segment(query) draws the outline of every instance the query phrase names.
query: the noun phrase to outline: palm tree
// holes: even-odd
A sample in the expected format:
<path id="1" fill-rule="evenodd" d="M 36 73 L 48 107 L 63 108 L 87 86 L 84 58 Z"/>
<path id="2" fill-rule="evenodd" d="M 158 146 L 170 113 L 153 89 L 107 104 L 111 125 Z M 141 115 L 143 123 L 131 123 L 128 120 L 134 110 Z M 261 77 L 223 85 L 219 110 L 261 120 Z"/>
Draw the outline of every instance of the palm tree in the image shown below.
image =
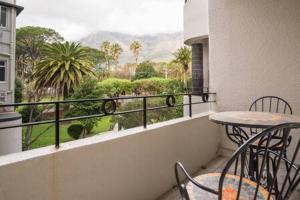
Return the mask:
<path id="1" fill-rule="evenodd" d="M 47 88 L 51 88 L 55 90 L 57 97 L 61 94 L 65 100 L 70 91 L 80 84 L 79 83 L 83 76 L 87 75 L 90 76 L 94 76 L 94 72 L 92 70 L 93 64 L 88 53 L 87 49 L 79 44 L 71 42 L 72 43 L 66 42 L 64 43 L 54 43 L 46 45 L 45 50 L 45 55 L 37 66 L 34 72 L 33 76 L 35 79 L 35 87 L 38 91 L 42 91 Z"/>
<path id="2" fill-rule="evenodd" d="M 113 59 L 111 54 L 112 48 L 112 46 L 110 42 L 109 41 L 106 41 L 102 42 L 102 43 L 100 47 L 100 50 L 104 53 L 105 63 L 106 61 L 106 66 L 108 73 L 110 70 L 110 66 L 111 62 Z"/>
<path id="3" fill-rule="evenodd" d="M 120 56 L 123 51 L 122 47 L 117 43 L 116 43 L 112 45 L 111 48 L 111 54 L 115 62 L 118 63 Z"/>
<path id="4" fill-rule="evenodd" d="M 179 64 L 183 67 L 184 79 L 184 87 L 187 88 L 187 74 L 189 67 L 189 65 L 192 59 L 192 53 L 189 47 L 184 46 L 179 49 L 173 54 L 175 58 L 174 61 L 174 62 Z"/>
<path id="5" fill-rule="evenodd" d="M 142 46 L 139 41 L 133 41 L 130 46 L 130 49 L 134 55 L 135 59 L 136 66 L 138 64 L 138 60 L 140 53 L 142 49 Z"/>

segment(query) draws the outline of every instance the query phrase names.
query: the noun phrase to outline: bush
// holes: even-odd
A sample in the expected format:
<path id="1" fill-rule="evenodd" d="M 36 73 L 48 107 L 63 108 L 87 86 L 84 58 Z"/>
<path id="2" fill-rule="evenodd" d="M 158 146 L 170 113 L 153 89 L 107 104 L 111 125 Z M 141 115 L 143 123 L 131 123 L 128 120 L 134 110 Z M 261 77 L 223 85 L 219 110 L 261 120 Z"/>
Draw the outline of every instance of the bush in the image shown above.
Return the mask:
<path id="1" fill-rule="evenodd" d="M 104 91 L 104 93 L 110 97 L 118 96 L 122 94 L 124 95 L 127 94 L 131 94 L 132 92 L 133 87 L 131 81 L 125 79 L 109 78 L 110 79 L 103 80 L 103 81 L 98 83 L 98 87 L 101 88 L 102 91 Z"/>
<path id="2" fill-rule="evenodd" d="M 161 78 L 148 78 L 150 79 L 145 79 L 137 80 L 133 82 L 134 91 L 138 94 L 149 95 L 166 94 L 180 93 L 184 91 L 183 83 L 180 81 L 176 80 L 172 80 Z"/>
<path id="3" fill-rule="evenodd" d="M 22 92 L 23 90 L 23 86 L 21 80 L 18 78 L 16 78 L 15 81 L 15 102 L 17 103 L 21 103 L 22 101 L 23 96 Z"/>
<path id="4" fill-rule="evenodd" d="M 69 126 L 67 130 L 69 136 L 76 140 L 79 139 L 83 132 L 84 128 L 81 124 L 74 124 L 70 126 Z"/>
<path id="5" fill-rule="evenodd" d="M 150 61 L 145 61 L 141 63 L 140 63 L 136 69 L 135 74 L 134 80 L 143 79 L 159 76 L 159 73 L 155 71 L 154 67 L 154 63 L 153 63 Z"/>
<path id="6" fill-rule="evenodd" d="M 168 80 L 168 81 L 165 91 L 166 89 L 166 93 L 171 94 L 179 93 L 183 93 L 184 91 L 184 83 L 182 81 L 176 80 Z"/>
<path id="7" fill-rule="evenodd" d="M 27 123 L 30 122 L 30 114 L 32 111 L 32 117 L 33 121 L 38 121 L 42 118 L 42 114 L 41 116 L 43 109 L 41 107 L 33 106 L 25 106 L 19 109 L 19 113 L 20 113 L 22 117 L 22 121 L 23 123 Z"/>
<path id="8" fill-rule="evenodd" d="M 89 77 L 85 77 L 81 82 L 79 86 L 74 91 L 71 97 L 71 99 L 75 100 L 78 99 L 95 99 L 102 98 L 103 96 L 103 92 L 99 87 L 97 84 L 97 80 L 93 79 Z M 66 112 L 66 116 L 69 117 L 86 116 L 90 115 L 99 114 L 99 113 L 101 109 L 102 103 L 97 102 L 93 102 L 85 101 L 87 102 L 75 103 L 71 103 L 70 109 Z M 85 134 L 90 134 L 93 128 L 97 125 L 98 119 L 96 118 L 90 118 L 92 119 L 88 119 L 80 120 L 80 121 L 84 128 L 84 131 L 83 136 L 87 135 Z"/>
<path id="9" fill-rule="evenodd" d="M 173 119 L 179 118 L 183 116 L 183 106 L 178 107 L 153 110 L 151 111 L 147 111 L 147 123 L 150 124 L 156 123 Z M 138 112 L 136 113 L 131 113 L 113 116 L 113 121 L 114 123 L 118 123 L 120 131 L 122 128 L 126 129 L 132 128 L 136 127 L 144 125 L 143 124 L 143 112 Z M 121 106 L 120 111 L 128 111 L 132 110 L 141 109 L 143 108 L 143 102 L 140 100 L 133 100 L 133 101 L 126 103 Z M 147 104 L 148 108 L 158 107 L 167 105 L 166 104 L 166 99 L 164 98 L 157 98 L 153 99 L 149 99 L 147 100 Z M 176 104 L 182 104 L 183 102 L 183 98 L 183 96 L 176 97 Z"/>

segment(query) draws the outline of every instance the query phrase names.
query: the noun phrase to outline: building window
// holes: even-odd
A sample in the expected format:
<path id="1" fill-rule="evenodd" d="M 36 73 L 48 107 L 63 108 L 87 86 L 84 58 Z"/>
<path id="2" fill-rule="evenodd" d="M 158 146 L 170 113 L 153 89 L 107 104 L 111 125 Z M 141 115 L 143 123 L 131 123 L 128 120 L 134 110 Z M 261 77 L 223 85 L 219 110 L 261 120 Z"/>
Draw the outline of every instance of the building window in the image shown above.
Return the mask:
<path id="1" fill-rule="evenodd" d="M 5 82 L 6 80 L 6 61 L 2 61 L 4 60 L 0 61 L 0 82 Z"/>
<path id="2" fill-rule="evenodd" d="M 7 25 L 7 9 L 8 11 L 7 7 L 5 7 L 1 6 L 0 13 L 0 27 L 6 27 Z"/>

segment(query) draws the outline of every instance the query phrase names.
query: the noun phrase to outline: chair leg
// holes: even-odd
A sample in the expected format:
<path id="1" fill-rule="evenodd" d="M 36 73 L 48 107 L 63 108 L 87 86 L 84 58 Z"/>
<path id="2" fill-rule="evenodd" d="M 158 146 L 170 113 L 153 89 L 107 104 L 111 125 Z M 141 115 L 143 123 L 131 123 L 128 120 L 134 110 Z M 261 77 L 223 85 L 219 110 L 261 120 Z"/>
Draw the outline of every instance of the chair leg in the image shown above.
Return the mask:
<path id="1" fill-rule="evenodd" d="M 272 161 L 273 175 L 273 179 L 275 179 L 274 188 L 274 190 L 276 198 L 277 199 L 279 195 L 278 182 L 276 176 L 276 170 L 277 172 L 276 163 L 276 156 Z M 271 191 L 270 191 L 271 193 L 273 192 Z"/>
<path id="2" fill-rule="evenodd" d="M 180 191 L 182 200 L 190 200 L 186 187 L 184 184 L 181 184 L 179 189 Z"/>
<path id="3" fill-rule="evenodd" d="M 239 155 L 236 159 L 235 165 L 234 174 L 235 176 L 237 174 L 237 170 L 239 161 Z"/>
<path id="4" fill-rule="evenodd" d="M 286 149 L 283 153 L 283 156 L 286 160 L 287 158 L 287 153 Z M 286 171 L 288 172 L 289 168 L 289 166 L 287 162 L 285 162 Z M 289 183 L 291 183 L 291 179 L 289 175 L 288 179 Z"/>

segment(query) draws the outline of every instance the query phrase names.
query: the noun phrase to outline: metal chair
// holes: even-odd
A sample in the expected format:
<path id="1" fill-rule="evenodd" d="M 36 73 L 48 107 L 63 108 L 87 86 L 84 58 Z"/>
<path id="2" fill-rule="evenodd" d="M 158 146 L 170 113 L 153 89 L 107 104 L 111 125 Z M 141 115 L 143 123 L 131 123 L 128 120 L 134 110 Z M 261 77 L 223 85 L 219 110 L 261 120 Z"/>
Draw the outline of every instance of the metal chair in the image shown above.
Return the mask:
<path id="1" fill-rule="evenodd" d="M 221 200 L 238 199 L 249 199 L 253 200 L 260 199 L 272 199 L 277 200 L 288 199 L 292 193 L 296 188 L 300 181 L 300 170 L 299 161 L 296 161 L 300 146 L 300 138 L 298 141 L 295 149 L 291 152 L 292 156 L 290 160 L 282 156 L 287 147 L 289 137 L 291 133 L 291 130 L 300 128 L 300 124 L 293 124 L 284 124 L 265 130 L 262 132 L 253 136 L 238 149 L 234 153 L 225 166 L 221 173 L 206 174 L 193 178 L 188 173 L 180 162 L 175 163 L 175 174 L 182 200 L 197 199 L 217 199 Z M 245 172 L 247 156 L 249 155 L 249 151 L 253 143 L 257 143 L 257 150 L 253 155 L 257 160 L 259 164 L 259 175 L 255 181 L 248 179 Z M 280 151 L 276 151 L 272 150 L 272 137 L 278 133 L 279 130 L 283 133 L 282 147 Z M 235 176 L 231 174 L 233 166 L 239 158 L 241 163 Z M 187 183 L 181 183 L 180 174 L 184 174 L 188 181 Z M 280 170 L 280 168 L 283 163 L 288 163 L 288 170 Z M 263 175 L 267 172 L 268 180 L 268 184 L 264 185 Z"/>
<path id="2" fill-rule="evenodd" d="M 270 112 L 275 113 L 288 114 L 292 115 L 293 113 L 292 109 L 289 103 L 285 100 L 279 97 L 275 96 L 265 96 L 259 98 L 252 103 L 249 109 L 249 111 L 250 111 Z M 281 149 L 282 142 L 283 136 L 280 130 L 276 135 L 274 135 L 272 139 L 273 143 L 272 150 L 276 151 Z M 263 131 L 263 129 L 254 128 L 256 129 L 251 128 L 250 130 L 250 134 L 253 135 Z M 287 147 L 289 146 L 292 139 L 291 135 L 290 137 L 289 135 Z M 287 158 L 287 153 L 286 150 L 283 154 L 284 158 Z M 253 144 L 254 149 L 256 148 L 257 144 Z"/>
<path id="3" fill-rule="evenodd" d="M 288 102 L 285 100 L 279 97 L 273 96 L 265 96 L 257 99 L 252 103 L 249 109 L 249 111 L 271 112 L 274 113 L 291 114 L 292 116 L 293 112 L 292 109 Z M 227 135 L 231 141 L 235 143 L 239 147 L 247 140 L 253 135 L 254 135 L 263 131 L 265 129 L 257 128 L 250 128 L 250 131 L 247 131 L 238 127 L 235 127 L 227 125 L 226 127 L 226 131 Z M 280 144 L 282 144 L 281 139 L 282 141 L 282 134 L 283 133 L 279 132 L 272 138 L 273 140 L 273 144 L 279 144 L 277 145 L 273 145 L 273 150 L 279 149 L 281 148 Z M 286 146 L 289 146 L 291 139 L 292 141 L 291 135 L 288 139 L 288 145 Z M 256 149 L 257 144 L 253 144 L 253 149 Z M 284 156 L 286 159 L 287 155 L 286 152 L 284 152 Z"/>

